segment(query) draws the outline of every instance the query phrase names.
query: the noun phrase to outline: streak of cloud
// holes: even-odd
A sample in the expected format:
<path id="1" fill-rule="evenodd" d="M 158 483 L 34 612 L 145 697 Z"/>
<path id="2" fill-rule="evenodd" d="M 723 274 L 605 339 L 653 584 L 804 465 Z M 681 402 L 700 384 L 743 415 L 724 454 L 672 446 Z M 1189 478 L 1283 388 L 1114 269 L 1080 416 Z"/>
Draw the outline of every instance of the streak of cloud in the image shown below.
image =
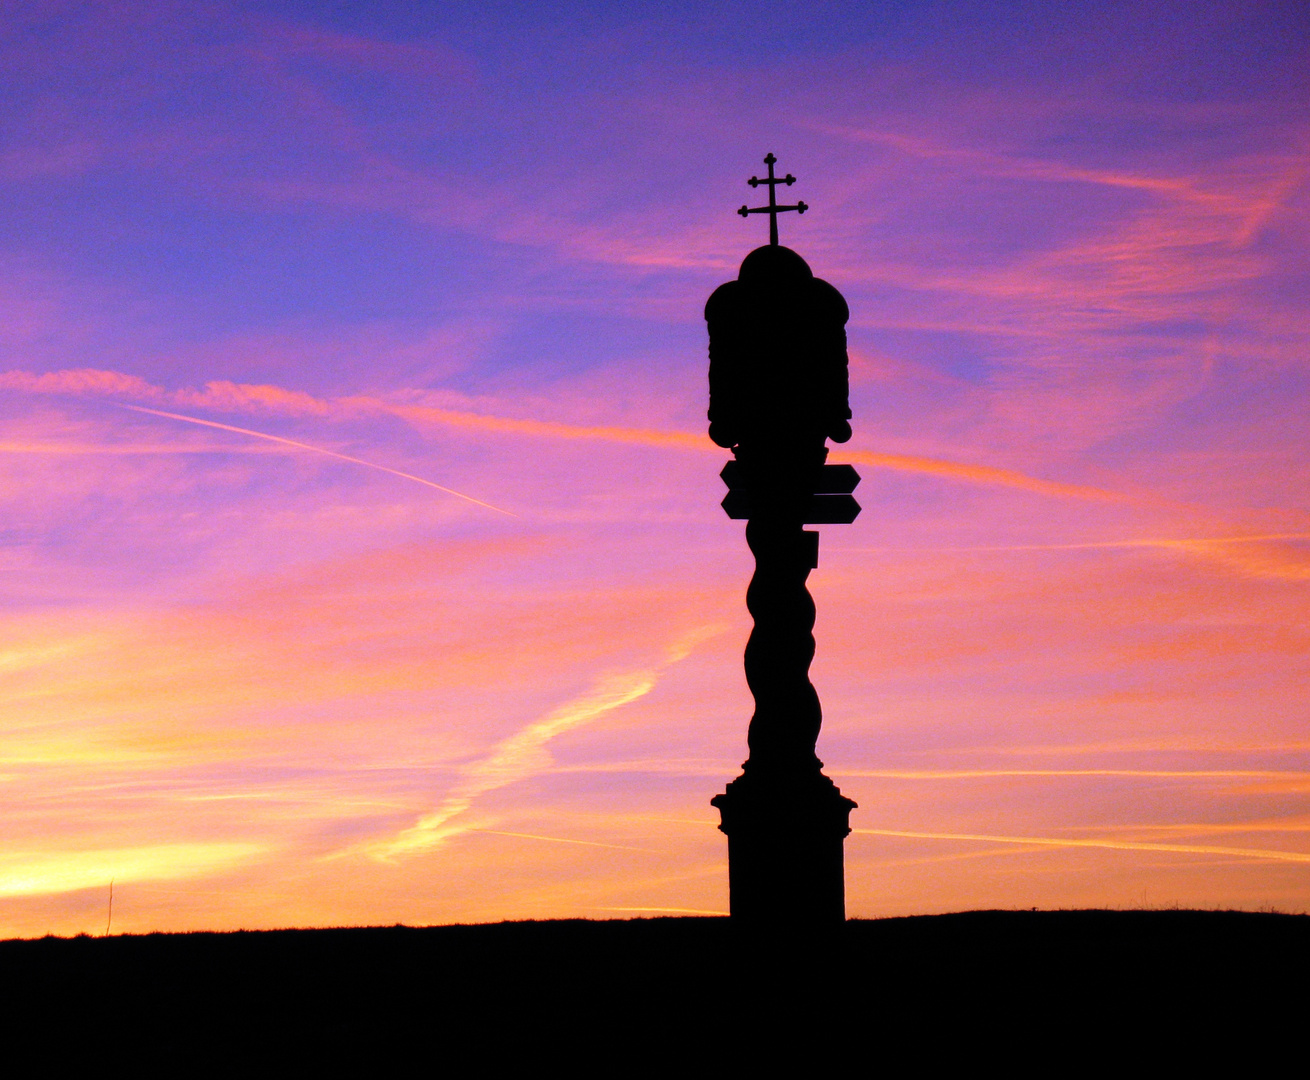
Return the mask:
<path id="1" fill-rule="evenodd" d="M 1290 166 L 1275 181 L 1264 195 L 1253 202 L 1239 228 L 1235 237 L 1235 243 L 1242 246 L 1252 243 L 1269 222 L 1284 206 L 1295 191 L 1303 185 L 1310 176 L 1310 163 L 1303 159 Z"/>
<path id="2" fill-rule="evenodd" d="M 460 782 L 434 811 L 421 817 L 415 824 L 389 840 L 368 844 L 365 850 L 375 858 L 386 859 L 433 850 L 454 836 L 476 829 L 489 831 L 466 816 L 478 797 L 550 769 L 554 762 L 546 745 L 556 737 L 606 715 L 648 694 L 656 685 L 663 670 L 685 658 L 698 643 L 723 631 L 721 626 L 707 626 L 696 629 L 670 645 L 661 663 L 633 671 L 603 676 L 585 693 L 562 705 L 498 743 L 486 756 L 464 768 Z"/>
<path id="3" fill-rule="evenodd" d="M 457 429 L 523 437 L 606 442 L 663 449 L 723 454 L 703 433 L 606 425 L 586 425 L 507 416 L 423 405 L 398 404 L 374 397 L 356 396 L 327 401 L 305 393 L 274 386 L 210 382 L 203 391 L 188 390 L 170 391 L 116 372 L 78 369 L 35 376 L 22 372 L 0 373 L 0 385 L 37 393 L 86 393 L 174 400 L 192 406 L 236 411 L 259 410 L 299 416 L 352 417 L 369 412 L 389 414 L 420 426 L 433 424 Z M 852 463 L 982 485 L 1016 488 L 1048 497 L 1118 503 L 1143 501 L 1138 498 L 1102 488 L 1046 480 L 1009 469 L 933 458 L 842 448 L 838 456 Z M 499 508 L 412 475 L 304 443 L 202 419 L 136 405 L 122 407 L 258 437 L 393 473 L 507 514 Z"/>
<path id="4" fill-rule="evenodd" d="M 858 828 L 853 830 L 855 834 L 884 836 L 917 839 L 1010 844 L 1064 848 L 1096 848 L 1137 851 L 1224 855 L 1263 860 L 1310 863 L 1310 853 L 1306 853 L 1263 849 L 1236 848 L 1208 845 L 1194 845 L 1128 841 L 1109 839 L 1078 839 L 1043 837 L 1006 836 L 964 833 L 928 832 Z"/>
<path id="5" fill-rule="evenodd" d="M 453 820 L 466 814 L 479 796 L 527 778 L 550 767 L 551 759 L 545 745 L 557 736 L 609 713 L 649 693 L 656 684 L 656 670 L 647 669 L 601 679 L 585 694 L 557 708 L 498 744 L 489 755 L 463 770 L 463 780 L 436 810 L 423 816 L 412 826 L 390 840 L 369 845 L 369 853 L 383 859 L 426 852 L 440 846 L 450 838 L 478 827 L 475 822 Z"/>
<path id="6" fill-rule="evenodd" d="M 574 845 L 642 852 L 652 852 L 653 849 L 595 841 L 584 840 L 485 828 L 476 828 L 468 830 L 487 834 L 555 843 L 574 844 Z"/>
<path id="7" fill-rule="evenodd" d="M 670 449 L 722 452 L 704 435 L 687 432 L 605 426 L 576 425 L 557 422 L 514 418 L 414 405 L 392 405 L 379 402 L 378 406 L 385 411 L 412 421 L 434 423 L 452 427 L 516 435 L 573 440 L 596 440 Z"/>
<path id="8" fill-rule="evenodd" d="M 899 471 L 921 473 L 958 481 L 1015 488 L 1054 498 L 1068 498 L 1117 503 L 1138 501 L 1125 494 L 1094 487 L 1043 480 L 1015 471 L 995 467 L 954 462 L 931 458 L 842 449 L 839 456 L 854 464 L 863 464 Z"/>
<path id="9" fill-rule="evenodd" d="M 52 442 L 26 443 L 0 442 L 0 454 L 15 454 L 53 456 L 125 456 L 148 455 L 174 455 L 232 453 L 236 452 L 232 446 L 212 445 L 107 443 L 99 444 L 56 443 Z M 275 452 L 261 447 L 258 452 Z"/>
<path id="10" fill-rule="evenodd" d="M 1091 550 L 1125 548 L 1175 548 L 1205 545 L 1233 544 L 1310 539 L 1310 533 L 1295 532 L 1217 537 L 1193 538 L 1152 538 L 1071 543 L 956 547 L 933 549 L 938 551 L 972 552 L 1061 551 Z"/>
<path id="11" fill-rule="evenodd" d="M 984 779 L 1018 777 L 1051 778 L 1109 777 L 1153 779 L 1310 779 L 1310 772 L 1266 770 L 1160 770 L 1138 769 L 1086 769 L 1064 770 L 1019 769 L 976 769 L 972 770 L 830 770 L 833 777 L 921 780 Z"/>
<path id="12" fill-rule="evenodd" d="M 1058 744 L 1036 745 L 959 746 L 949 751 L 956 754 L 986 753 L 1007 756 L 1079 756 L 1107 754 L 1178 753 L 1218 754 L 1295 754 L 1310 751 L 1310 742 L 1287 741 L 1275 742 L 1244 741 L 1219 739 L 1208 741 L 1198 738 L 1179 738 L 1062 745 Z"/>
<path id="13" fill-rule="evenodd" d="M 1075 168 L 1059 162 L 1015 158 L 995 153 L 945 145 L 925 138 L 882 130 L 864 129 L 834 125 L 810 124 L 813 130 L 854 142 L 879 145 L 915 158 L 948 162 L 967 167 L 974 173 L 1001 177 L 1059 182 L 1080 182 L 1117 187 L 1135 188 L 1186 198 L 1203 197 L 1188 181 L 1136 175 L 1097 169 Z"/>
<path id="14" fill-rule="evenodd" d="M 418 476 L 345 454 L 282 437 L 194 417 L 132 405 L 121 405 L 125 409 L 228 431 L 285 445 L 330 457 L 390 474 L 443 492 L 463 500 L 508 516 L 517 516 L 512 512 Z"/>
<path id="15" fill-rule="evenodd" d="M 1310 832 L 1310 820 L 1302 819 L 1298 820 L 1254 821 L 1231 823 L 1158 823 L 1136 824 L 1132 826 L 1133 831 L 1148 832 L 1169 832 L 1196 835 L 1231 833 L 1242 834 L 1261 832 L 1294 833 Z M 1088 826 L 1088 829 L 1100 828 L 1096 826 Z"/>
<path id="16" fill-rule="evenodd" d="M 1249 576 L 1298 581 L 1310 580 L 1310 559 L 1301 552 L 1292 552 L 1272 548 L 1267 545 L 1310 540 L 1310 533 L 1291 532 L 1248 535 L 1190 538 L 1151 538 L 1058 544 L 986 546 L 946 548 L 934 550 L 968 552 L 1079 551 L 1143 549 L 1178 552 L 1220 563 Z"/>
<path id="17" fill-rule="evenodd" d="M 461 428 L 516 435 L 577 440 L 597 440 L 643 446 L 724 454 L 723 450 L 712 443 L 706 435 L 686 432 L 607 426 L 592 426 L 513 418 L 422 406 L 382 405 L 386 411 L 420 423 L 435 423 Z M 1053 498 L 1069 498 L 1108 502 L 1137 501 L 1124 494 L 1095 487 L 1048 481 L 1012 470 L 917 456 L 842 449 L 836 453 L 846 461 L 897 471 L 922 474 L 975 484 L 1016 488 Z"/>

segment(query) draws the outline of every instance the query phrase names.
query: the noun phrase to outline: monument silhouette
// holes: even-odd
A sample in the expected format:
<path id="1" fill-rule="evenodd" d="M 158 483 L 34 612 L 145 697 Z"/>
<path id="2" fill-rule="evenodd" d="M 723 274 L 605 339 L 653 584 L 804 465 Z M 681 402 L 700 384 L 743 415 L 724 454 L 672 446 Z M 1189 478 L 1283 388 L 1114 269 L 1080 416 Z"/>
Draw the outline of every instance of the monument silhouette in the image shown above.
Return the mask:
<path id="1" fill-rule="evenodd" d="M 769 214 L 770 243 L 747 254 L 737 278 L 715 289 L 704 310 L 709 332 L 709 437 L 735 455 L 720 474 L 730 490 L 722 505 L 730 518 L 747 520 L 746 538 L 757 564 L 746 598 L 755 623 L 745 651 L 745 673 L 755 701 L 743 773 L 714 799 L 729 846 L 730 910 L 734 922 L 796 926 L 839 923 L 845 919 L 843 851 L 850 811 L 856 807 L 823 772 L 815 750 L 821 723 L 821 704 L 807 673 L 814 654 L 815 607 L 805 581 L 817 564 L 819 535 L 803 525 L 852 522 L 861 509 L 851 494 L 860 479 L 851 465 L 826 465 L 828 439 L 843 443 L 851 437 L 845 325 L 850 312 L 838 289 L 816 277 L 801 256 L 778 243 L 778 214 L 807 211 L 807 204 L 777 205 L 776 187 L 795 183 L 795 176 L 774 177 L 775 156 L 767 155 L 768 178 L 751 177 L 751 187 L 768 186 L 768 207 L 740 207 L 739 215 Z"/>

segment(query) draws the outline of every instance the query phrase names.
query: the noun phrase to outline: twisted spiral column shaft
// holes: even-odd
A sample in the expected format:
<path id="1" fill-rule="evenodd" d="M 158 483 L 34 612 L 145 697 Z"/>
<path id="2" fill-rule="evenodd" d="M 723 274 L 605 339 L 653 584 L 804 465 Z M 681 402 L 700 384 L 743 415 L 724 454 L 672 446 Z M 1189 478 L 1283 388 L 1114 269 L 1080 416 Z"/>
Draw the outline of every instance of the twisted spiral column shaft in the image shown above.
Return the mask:
<path id="1" fill-rule="evenodd" d="M 748 733 L 749 757 L 747 771 L 774 774 L 793 774 L 822 768 L 814 752 L 822 717 L 818 695 L 808 676 L 815 650 L 815 605 L 806 583 L 814 558 L 816 536 L 803 530 L 799 516 L 773 515 L 750 520 L 745 534 L 757 564 L 747 594 L 747 605 L 755 622 L 745 650 L 745 674 L 756 704 Z"/>

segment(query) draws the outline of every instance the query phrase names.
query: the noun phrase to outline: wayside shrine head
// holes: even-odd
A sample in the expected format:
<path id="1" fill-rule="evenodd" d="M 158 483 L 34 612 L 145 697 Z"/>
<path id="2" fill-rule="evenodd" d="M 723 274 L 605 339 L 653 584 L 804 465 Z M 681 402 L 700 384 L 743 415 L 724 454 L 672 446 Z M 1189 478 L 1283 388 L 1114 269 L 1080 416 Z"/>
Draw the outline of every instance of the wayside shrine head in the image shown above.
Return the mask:
<path id="1" fill-rule="evenodd" d="M 750 284 L 761 284 L 770 283 L 785 284 L 794 282 L 799 283 L 813 278 L 812 270 L 803 258 L 795 251 L 785 246 L 766 245 L 755 249 L 747 255 L 740 267 L 738 280 Z"/>

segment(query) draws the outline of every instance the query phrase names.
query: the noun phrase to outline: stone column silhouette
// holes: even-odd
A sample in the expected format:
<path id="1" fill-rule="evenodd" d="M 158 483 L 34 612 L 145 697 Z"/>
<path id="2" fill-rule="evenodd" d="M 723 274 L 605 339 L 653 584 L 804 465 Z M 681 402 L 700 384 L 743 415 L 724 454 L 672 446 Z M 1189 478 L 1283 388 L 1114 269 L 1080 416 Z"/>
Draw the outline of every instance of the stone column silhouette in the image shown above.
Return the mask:
<path id="1" fill-rule="evenodd" d="M 798 253 L 777 244 L 777 214 L 790 209 L 803 213 L 807 205 L 777 206 L 773 188 L 796 178 L 773 178 L 774 156 L 768 155 L 769 178 L 749 183 L 769 186 L 769 206 L 737 212 L 770 214 L 770 245 L 753 250 L 742 263 L 738 278 L 716 289 L 705 307 L 710 339 L 710 436 L 735 454 L 721 474 L 731 490 L 723 504 L 730 517 L 747 520 L 746 537 L 757 564 L 746 598 L 755 623 L 745 651 L 745 672 L 755 703 L 743 773 L 714 799 L 729 846 L 731 915 L 736 922 L 797 926 L 838 923 L 845 918 L 843 850 L 852 803 L 824 774 L 815 750 L 821 722 L 821 704 L 807 672 L 814 654 L 815 607 L 805 582 L 817 562 L 819 533 L 803 529 L 804 524 L 850 522 L 860 510 L 850 493 L 860 479 L 850 465 L 826 465 L 826 441 L 846 442 L 850 435 L 845 324 L 850 313 L 839 291 L 815 276 Z"/>

